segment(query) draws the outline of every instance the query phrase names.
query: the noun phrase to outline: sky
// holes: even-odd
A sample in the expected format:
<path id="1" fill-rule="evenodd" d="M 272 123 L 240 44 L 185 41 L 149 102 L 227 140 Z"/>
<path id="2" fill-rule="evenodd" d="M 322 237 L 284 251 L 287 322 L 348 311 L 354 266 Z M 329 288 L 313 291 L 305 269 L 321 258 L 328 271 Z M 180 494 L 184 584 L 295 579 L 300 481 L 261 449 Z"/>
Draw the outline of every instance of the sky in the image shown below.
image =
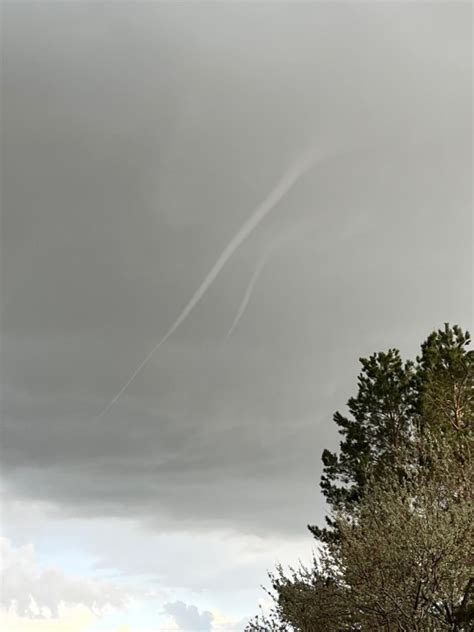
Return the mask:
<path id="1" fill-rule="evenodd" d="M 447 321 L 468 328 L 472 322 L 472 4 L 457 2 L 312 2 L 308 3 L 100 2 L 2 2 L 2 220 L 1 243 L 2 478 L 0 623 L 7 632 L 182 632 L 239 630 L 267 599 L 261 588 L 275 564 L 311 559 L 313 543 L 306 524 L 322 523 L 325 507 L 318 487 L 321 451 L 339 444 L 331 419 L 355 391 L 359 357 L 395 346 L 412 358 L 427 335 Z"/>

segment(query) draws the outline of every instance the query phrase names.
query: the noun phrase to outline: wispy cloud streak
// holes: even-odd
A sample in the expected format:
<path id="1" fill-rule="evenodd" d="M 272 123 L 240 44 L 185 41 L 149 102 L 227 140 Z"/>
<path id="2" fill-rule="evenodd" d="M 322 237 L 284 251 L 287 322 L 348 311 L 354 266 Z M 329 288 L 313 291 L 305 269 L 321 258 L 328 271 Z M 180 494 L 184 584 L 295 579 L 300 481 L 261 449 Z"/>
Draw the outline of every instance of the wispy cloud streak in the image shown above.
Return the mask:
<path id="1" fill-rule="evenodd" d="M 172 335 L 184 321 L 204 296 L 230 258 L 241 245 L 255 230 L 264 219 L 278 204 L 296 183 L 305 175 L 315 162 L 316 156 L 312 153 L 308 153 L 287 171 L 269 194 L 254 211 L 225 248 L 210 271 L 177 318 L 165 334 L 151 350 L 114 397 L 100 413 L 98 417 L 103 416 L 118 400 L 159 349 Z"/>

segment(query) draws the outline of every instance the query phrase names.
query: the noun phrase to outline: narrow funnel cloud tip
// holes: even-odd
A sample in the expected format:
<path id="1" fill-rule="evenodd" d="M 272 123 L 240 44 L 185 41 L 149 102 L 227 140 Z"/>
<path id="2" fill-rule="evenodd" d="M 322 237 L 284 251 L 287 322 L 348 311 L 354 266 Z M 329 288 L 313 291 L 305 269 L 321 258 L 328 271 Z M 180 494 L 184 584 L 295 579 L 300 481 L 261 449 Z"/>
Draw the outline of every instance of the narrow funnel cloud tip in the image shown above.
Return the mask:
<path id="1" fill-rule="evenodd" d="M 250 300 L 257 282 L 264 268 L 274 251 L 288 243 L 294 237 L 299 234 L 308 226 L 308 222 L 300 222 L 291 230 L 280 235 L 279 239 L 276 239 L 262 254 L 258 261 L 253 274 L 247 287 L 231 327 L 227 335 L 228 339 L 232 335 L 238 324 L 242 318 L 245 312 Z"/>
<path id="2" fill-rule="evenodd" d="M 170 328 L 147 355 L 116 395 L 98 415 L 97 418 L 102 417 L 118 400 L 153 356 L 178 328 L 184 321 L 203 297 L 233 254 L 256 229 L 263 220 L 277 205 L 288 192 L 297 182 L 312 166 L 316 159 L 315 151 L 308 151 L 286 172 L 269 194 L 245 222 L 223 251 L 210 271 Z"/>
<path id="3" fill-rule="evenodd" d="M 236 315 L 227 335 L 228 339 L 231 336 L 244 314 L 248 305 L 255 286 L 266 263 L 268 257 L 270 253 L 265 253 L 258 262 L 247 288 Z"/>

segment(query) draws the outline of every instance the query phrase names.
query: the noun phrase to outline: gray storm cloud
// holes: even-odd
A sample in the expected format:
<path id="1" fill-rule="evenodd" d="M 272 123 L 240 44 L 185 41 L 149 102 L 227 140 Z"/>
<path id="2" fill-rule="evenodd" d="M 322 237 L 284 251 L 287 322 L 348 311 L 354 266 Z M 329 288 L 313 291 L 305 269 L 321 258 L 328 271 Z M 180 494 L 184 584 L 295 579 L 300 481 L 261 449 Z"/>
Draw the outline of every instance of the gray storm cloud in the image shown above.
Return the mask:
<path id="1" fill-rule="evenodd" d="M 156 531 L 226 529 L 263 534 L 301 534 L 325 509 L 317 487 L 322 448 L 338 446 L 330 418 L 354 391 L 359 357 L 394 345 L 413 358 L 423 337 L 445 321 L 468 326 L 472 316 L 472 170 L 472 11 L 468 3 L 112 3 L 6 3 L 2 9 L 2 452 L 2 480 L 11 497 L 44 501 L 68 516 L 131 517 Z M 318 163 L 300 178 L 296 168 L 281 176 L 307 146 L 319 150 Z M 258 259 L 271 249 L 263 271 Z"/>

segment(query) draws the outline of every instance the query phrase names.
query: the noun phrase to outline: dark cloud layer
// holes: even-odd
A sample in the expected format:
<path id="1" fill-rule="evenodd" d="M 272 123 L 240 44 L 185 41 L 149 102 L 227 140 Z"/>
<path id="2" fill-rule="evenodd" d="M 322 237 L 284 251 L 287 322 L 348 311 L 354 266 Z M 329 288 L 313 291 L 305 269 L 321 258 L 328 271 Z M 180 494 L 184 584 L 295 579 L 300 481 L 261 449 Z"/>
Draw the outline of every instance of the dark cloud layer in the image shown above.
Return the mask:
<path id="1" fill-rule="evenodd" d="M 472 319 L 471 289 L 471 54 L 470 5 L 460 3 L 306 4 L 302 5 L 83 3 L 11 3 L 4 6 L 2 101 L 4 135 L 3 144 L 3 471 L 6 484 L 18 495 L 48 499 L 72 513 L 134 516 L 159 528 L 228 525 L 250 531 L 299 530 L 322 509 L 317 497 L 319 458 L 323 446 L 336 444 L 329 418 L 354 389 L 358 356 L 395 344 L 411 355 L 428 331 L 446 321 L 468 325 Z M 327 157 L 298 184 L 236 254 L 201 303 L 104 418 L 96 418 L 175 319 L 227 243 L 292 162 L 311 145 Z M 256 285 L 245 314 L 231 338 L 225 338 L 262 251 L 300 224 L 302 229 L 272 254 Z"/>

